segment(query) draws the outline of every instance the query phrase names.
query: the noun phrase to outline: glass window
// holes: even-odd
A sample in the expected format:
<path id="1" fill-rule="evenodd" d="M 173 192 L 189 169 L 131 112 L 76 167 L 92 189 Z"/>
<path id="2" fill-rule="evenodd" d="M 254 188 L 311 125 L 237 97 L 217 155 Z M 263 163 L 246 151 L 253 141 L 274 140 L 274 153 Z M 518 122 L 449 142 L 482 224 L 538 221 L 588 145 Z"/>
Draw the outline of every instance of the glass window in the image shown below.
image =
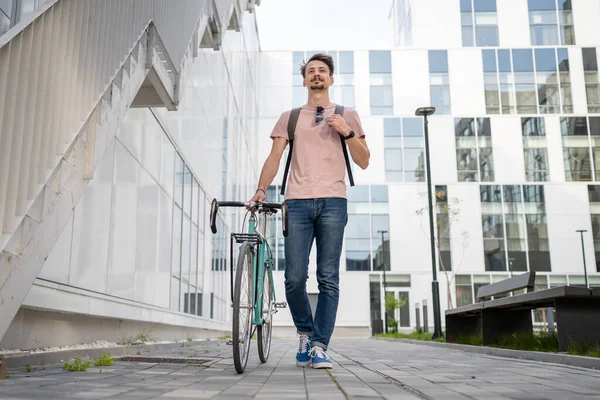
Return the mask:
<path id="1" fill-rule="evenodd" d="M 448 73 L 448 59 L 446 50 L 429 50 L 429 73 Z"/>
<path id="2" fill-rule="evenodd" d="M 347 192 L 348 202 L 369 202 L 369 186 L 355 186 L 353 187 L 348 187 Z"/>
<path id="3" fill-rule="evenodd" d="M 484 50 L 482 51 L 483 63 L 483 69 L 485 73 L 495 72 L 497 71 L 496 60 L 496 51 L 494 50 Z"/>
<path id="4" fill-rule="evenodd" d="M 404 149 L 404 162 L 406 171 L 416 171 L 424 169 L 424 149 Z"/>
<path id="5" fill-rule="evenodd" d="M 177 153 L 175 164 L 175 203 L 181 207 L 183 206 L 184 190 L 184 164 L 181 156 Z"/>
<path id="6" fill-rule="evenodd" d="M 369 234 L 370 226 L 369 219 L 369 215 L 365 214 L 354 214 L 348 216 L 348 222 L 346 228 L 346 237 L 354 239 L 367 239 L 371 236 Z"/>
<path id="7" fill-rule="evenodd" d="M 473 303 L 473 291 L 471 283 L 471 275 L 456 275 L 455 294 L 457 307 L 468 305 Z"/>
<path id="8" fill-rule="evenodd" d="M 462 12 L 470 12 L 474 9 L 472 9 L 472 5 L 471 1 L 473 0 L 460 0 L 460 7 Z"/>
<path id="9" fill-rule="evenodd" d="M 385 149 L 385 164 L 386 170 L 391 171 L 403 171 L 402 154 L 402 149 Z"/>
<path id="10" fill-rule="evenodd" d="M 386 240 L 389 233 L 389 215 L 372 215 L 372 233 L 373 239 L 377 239 L 381 240 L 381 233 L 378 231 L 388 231 L 384 236 Z"/>
<path id="11" fill-rule="evenodd" d="M 339 61 L 337 69 L 340 74 L 354 74 L 354 59 L 352 51 L 339 51 Z"/>
<path id="12" fill-rule="evenodd" d="M 386 185 L 374 185 L 376 186 L 371 186 L 371 202 L 388 202 L 388 186 Z"/>
<path id="13" fill-rule="evenodd" d="M 383 119 L 384 125 L 384 136 L 387 137 L 401 136 L 401 122 L 400 118 L 385 118 Z"/>
<path id="14" fill-rule="evenodd" d="M 402 118 L 402 132 L 404 137 L 412 136 L 423 136 L 423 122 L 421 118 Z"/>
<path id="15" fill-rule="evenodd" d="M 186 215 L 189 216 L 191 215 L 192 205 L 192 199 L 193 177 L 187 165 L 184 165 L 184 193 L 183 208 Z"/>
<path id="16" fill-rule="evenodd" d="M 526 117 L 521 119 L 522 127 L 522 133 L 524 137 L 531 136 L 546 136 L 545 129 L 545 119 L 542 117 Z"/>
<path id="17" fill-rule="evenodd" d="M 371 107 L 391 107 L 393 99 L 392 98 L 392 86 L 371 86 L 370 90 L 371 96 Z"/>
<path id="18" fill-rule="evenodd" d="M 557 70 L 556 55 L 554 49 L 535 49 L 535 53 L 536 71 L 547 71 L 556 72 Z"/>
<path id="19" fill-rule="evenodd" d="M 462 36 L 463 46 L 468 47 L 474 46 L 475 42 L 473 26 L 463 26 L 462 31 Z M 469 14 L 469 18 L 471 18 L 471 14 Z"/>
<path id="20" fill-rule="evenodd" d="M 496 0 L 474 0 L 474 11 L 477 12 L 495 12 L 496 10 Z"/>
<path id="21" fill-rule="evenodd" d="M 345 86 L 341 86 L 342 98 L 341 103 L 346 106 L 354 108 L 355 106 L 355 97 L 354 86 L 346 85 Z"/>
<path id="22" fill-rule="evenodd" d="M 391 73 L 391 51 L 382 51 L 378 50 L 376 51 L 369 51 L 369 62 L 370 74 Z"/>
<path id="23" fill-rule="evenodd" d="M 528 0 L 528 6 L 529 10 L 555 10 L 557 6 L 556 5 L 556 0 Z"/>
<path id="24" fill-rule="evenodd" d="M 432 105 L 436 107 L 436 114 L 443 115 L 450 114 L 450 106 L 451 102 L 450 93 L 450 87 L 446 85 L 440 86 L 436 86 L 432 85 L 430 91 L 431 101 Z"/>
<path id="25" fill-rule="evenodd" d="M 548 181 L 548 167 L 547 150 L 544 148 L 525 148 L 524 151 L 525 169 L 527 181 Z"/>
<path id="26" fill-rule="evenodd" d="M 349 271 L 371 271 L 371 251 L 346 251 L 346 269 Z"/>
<path id="27" fill-rule="evenodd" d="M 582 54 L 584 67 L 584 71 L 598 71 L 598 67 L 597 58 L 596 48 L 592 47 L 593 48 L 582 48 Z"/>
<path id="28" fill-rule="evenodd" d="M 371 86 L 370 90 L 371 108 L 371 115 L 384 115 L 393 113 L 393 97 L 392 86 Z"/>
<path id="29" fill-rule="evenodd" d="M 296 74 L 300 74 L 300 68 L 304 61 L 304 53 L 302 52 L 293 52 L 293 73 Z"/>
<path id="30" fill-rule="evenodd" d="M 302 86 L 294 86 L 292 90 L 293 90 L 293 94 L 292 103 L 294 108 L 299 107 L 300 107 L 306 103 L 307 95 L 307 89 Z"/>
<path id="31" fill-rule="evenodd" d="M 533 65 L 533 60 L 532 51 L 528 49 L 516 49 L 512 50 L 513 62 L 513 67 L 515 72 L 531 72 L 534 70 Z"/>
<path id="32" fill-rule="evenodd" d="M 561 134 L 564 136 L 588 136 L 587 123 L 587 119 L 584 117 L 565 117 L 561 119 Z"/>
<path id="33" fill-rule="evenodd" d="M 499 42 L 498 28 L 495 26 L 477 26 L 476 29 L 476 35 L 477 41 L 476 39 L 477 46 L 498 46 Z"/>

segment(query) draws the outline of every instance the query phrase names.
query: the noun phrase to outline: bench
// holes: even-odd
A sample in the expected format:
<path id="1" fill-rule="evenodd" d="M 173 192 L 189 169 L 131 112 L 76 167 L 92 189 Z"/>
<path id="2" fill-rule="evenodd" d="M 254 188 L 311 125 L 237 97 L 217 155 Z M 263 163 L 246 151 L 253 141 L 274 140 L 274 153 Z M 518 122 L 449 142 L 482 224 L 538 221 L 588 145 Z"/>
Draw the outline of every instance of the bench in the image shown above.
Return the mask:
<path id="1" fill-rule="evenodd" d="M 556 318 L 559 347 L 559 351 L 567 351 L 572 340 L 579 344 L 590 344 L 600 343 L 600 290 L 569 286 L 563 286 L 533 292 L 535 280 L 535 272 L 529 272 L 497 283 L 479 288 L 476 297 L 477 303 L 446 311 L 446 342 L 455 342 L 462 336 L 481 335 L 484 345 L 495 344 L 501 335 L 517 333 L 531 333 L 533 329 L 531 310 L 546 307 L 554 307 L 556 311 Z M 515 291 L 526 288 L 526 293 L 512 296 L 490 299 L 492 297 Z"/>

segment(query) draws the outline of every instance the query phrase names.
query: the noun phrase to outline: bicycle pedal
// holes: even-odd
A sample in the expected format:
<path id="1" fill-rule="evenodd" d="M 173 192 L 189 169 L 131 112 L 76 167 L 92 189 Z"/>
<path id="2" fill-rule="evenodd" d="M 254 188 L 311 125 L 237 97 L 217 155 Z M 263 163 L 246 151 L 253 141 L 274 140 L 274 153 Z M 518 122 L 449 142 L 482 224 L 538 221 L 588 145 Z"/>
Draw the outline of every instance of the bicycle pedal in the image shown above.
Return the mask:
<path id="1" fill-rule="evenodd" d="M 273 304 L 274 308 L 287 308 L 287 303 L 285 302 L 274 302 Z"/>

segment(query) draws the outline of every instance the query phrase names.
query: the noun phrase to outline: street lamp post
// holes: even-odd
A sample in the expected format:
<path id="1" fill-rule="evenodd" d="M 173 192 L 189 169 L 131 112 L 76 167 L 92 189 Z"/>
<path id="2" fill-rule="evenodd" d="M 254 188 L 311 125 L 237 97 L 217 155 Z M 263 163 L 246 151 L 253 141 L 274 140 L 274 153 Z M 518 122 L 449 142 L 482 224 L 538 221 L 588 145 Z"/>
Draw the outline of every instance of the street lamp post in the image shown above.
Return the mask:
<path id="1" fill-rule="evenodd" d="M 577 230 L 576 232 L 580 233 L 581 237 L 582 253 L 583 258 L 583 262 L 585 278 L 585 282 L 586 288 L 589 288 L 587 270 L 585 252 L 584 242 L 583 233 L 587 232 L 587 230 Z"/>
<path id="2" fill-rule="evenodd" d="M 437 280 L 437 269 L 435 245 L 434 220 L 433 217 L 433 200 L 430 161 L 428 127 L 428 121 L 427 117 L 435 113 L 435 107 L 420 107 L 415 111 L 415 115 L 424 117 L 424 135 L 425 141 L 426 171 L 428 191 L 429 218 L 430 226 L 430 241 L 433 277 L 432 286 L 433 313 L 434 315 L 434 331 L 432 336 L 433 340 L 442 337 L 441 326 L 440 304 L 439 291 L 439 284 Z"/>
<path id="3" fill-rule="evenodd" d="M 387 294 L 386 289 L 387 285 L 386 280 L 385 261 L 384 250 L 384 234 L 389 232 L 385 230 L 378 230 L 378 233 L 381 233 L 382 243 L 382 260 L 381 264 L 383 272 L 383 283 L 384 315 L 385 333 L 389 332 L 388 331 L 387 314 L 386 302 Z"/>

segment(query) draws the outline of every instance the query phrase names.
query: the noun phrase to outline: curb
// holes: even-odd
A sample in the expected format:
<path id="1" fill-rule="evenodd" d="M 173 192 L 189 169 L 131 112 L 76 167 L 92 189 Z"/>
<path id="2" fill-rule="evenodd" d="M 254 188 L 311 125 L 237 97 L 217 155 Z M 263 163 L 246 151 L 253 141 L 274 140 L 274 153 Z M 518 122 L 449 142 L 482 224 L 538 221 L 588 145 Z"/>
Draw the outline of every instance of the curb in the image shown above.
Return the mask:
<path id="1" fill-rule="evenodd" d="M 100 348 L 78 349 L 61 350 L 51 352 L 29 353 L 20 352 L 16 354 L 8 354 L 0 357 L 0 361 L 4 362 L 7 368 L 21 368 L 28 364 L 31 366 L 40 366 L 67 361 L 80 356 L 82 360 L 97 358 L 108 352 L 114 357 L 119 357 L 129 355 L 134 355 L 139 351 L 154 351 L 167 350 L 176 347 L 182 347 L 182 342 L 177 343 L 168 343 L 110 347 Z"/>
<path id="2" fill-rule="evenodd" d="M 372 339 L 384 341 L 397 341 L 414 344 L 435 347 L 440 347 L 453 349 L 471 353 L 476 353 L 502 357 L 566 365 L 584 368 L 600 370 L 600 358 L 596 358 L 566 354 L 550 353 L 531 351 L 526 351 L 480 346 L 467 345 L 451 343 L 435 342 L 424 341 L 409 339 L 372 337 Z"/>

